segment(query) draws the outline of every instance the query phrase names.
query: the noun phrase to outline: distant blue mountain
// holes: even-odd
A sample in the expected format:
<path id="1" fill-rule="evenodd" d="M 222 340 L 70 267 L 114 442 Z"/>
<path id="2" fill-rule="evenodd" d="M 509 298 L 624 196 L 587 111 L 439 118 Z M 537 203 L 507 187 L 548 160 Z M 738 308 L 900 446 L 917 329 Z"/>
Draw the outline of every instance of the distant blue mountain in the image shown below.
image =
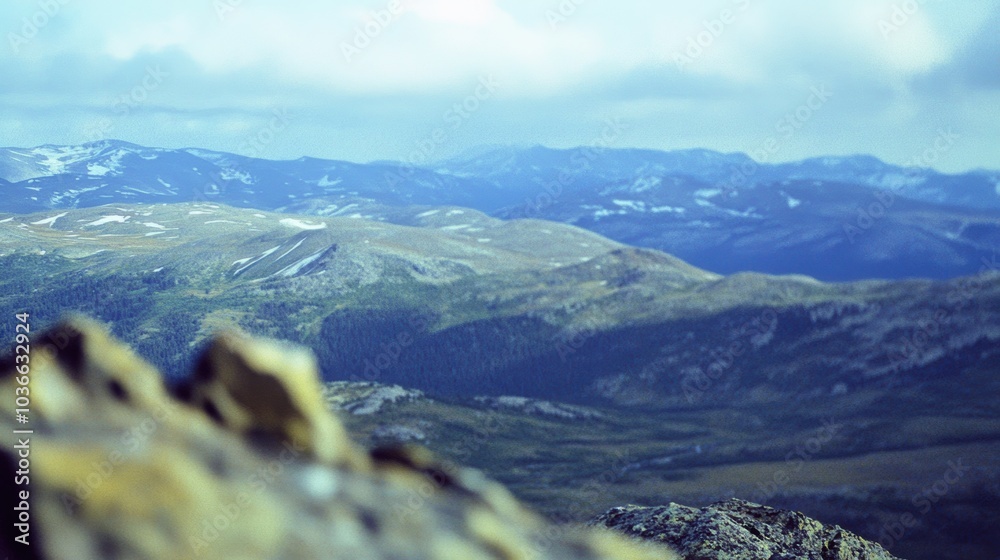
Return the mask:
<path id="1" fill-rule="evenodd" d="M 149 148 L 118 141 L 103 141 L 79 145 L 0 149 L 0 211 L 16 213 L 120 203 L 165 203 L 202 201 L 285 212 L 356 217 L 412 223 L 410 207 L 453 205 L 473 208 L 505 219 L 538 218 L 575 224 L 624 243 L 664 250 L 703 268 L 724 274 L 747 270 L 775 274 L 807 274 L 826 281 L 913 277 L 946 278 L 978 273 L 1000 248 L 1000 173 L 985 171 L 948 175 L 933 170 L 893 166 L 870 156 L 826 157 L 781 164 L 759 164 L 744 154 L 695 149 L 666 152 L 649 150 L 581 148 L 569 149 L 492 147 L 467 151 L 463 155 L 420 168 L 396 162 L 355 163 L 311 158 L 274 161 L 194 148 L 175 150 Z"/>

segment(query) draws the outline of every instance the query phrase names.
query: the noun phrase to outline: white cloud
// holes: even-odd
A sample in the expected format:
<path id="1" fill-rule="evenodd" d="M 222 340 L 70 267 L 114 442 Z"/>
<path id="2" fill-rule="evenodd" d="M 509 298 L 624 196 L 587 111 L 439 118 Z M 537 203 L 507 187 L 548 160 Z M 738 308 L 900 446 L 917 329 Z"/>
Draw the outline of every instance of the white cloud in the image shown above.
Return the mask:
<path id="1" fill-rule="evenodd" d="M 403 4 L 407 10 L 418 15 L 422 19 L 429 22 L 440 22 L 468 26 L 481 26 L 501 18 L 504 14 L 492 0 L 405 0 Z"/>
<path id="2" fill-rule="evenodd" d="M 876 151 L 886 159 L 903 159 L 914 147 L 905 143 L 947 125 L 967 131 L 968 145 L 953 154 L 957 166 L 983 161 L 989 138 L 1000 124 L 995 108 L 999 85 L 990 70 L 989 41 L 1000 0 L 970 0 L 959 10 L 944 2 L 927 0 L 899 26 L 890 19 L 901 0 L 713 0 L 703 3 L 657 0 L 563 2 L 559 0 L 398 0 L 405 9 L 385 22 L 390 0 L 303 1 L 284 4 L 246 0 L 220 20 L 213 0 L 123 4 L 106 0 L 89 0 L 86 5 L 71 3 L 17 56 L 0 56 L 0 75 L 15 76 L 0 93 L 6 111 L 0 126 L 11 138 L 34 135 L 43 143 L 88 127 L 101 116 L 115 118 L 113 134 L 152 144 L 209 144 L 230 150 L 276 106 L 290 106 L 299 118 L 273 147 L 292 157 L 325 140 L 324 129 L 353 137 L 328 149 L 367 150 L 376 158 L 408 153 L 448 107 L 471 93 L 481 76 L 493 75 L 502 87 L 481 114 L 470 120 L 439 151 L 479 142 L 582 144 L 589 142 L 605 117 L 629 118 L 632 132 L 621 143 L 663 148 L 699 146 L 745 150 L 770 133 L 777 118 L 800 105 L 812 84 L 823 83 L 838 95 L 788 146 L 788 158 L 820 152 Z M 148 64 L 161 64 L 170 77 L 125 119 L 111 111 L 114 101 L 140 83 Z M 16 22 L 38 9 L 35 0 L 14 0 L 0 4 L 0 20 Z M 384 22 L 349 64 L 342 48 L 372 23 L 373 14 Z M 679 71 L 672 58 L 706 31 L 712 36 L 695 60 Z M 547 13 L 568 5 L 575 7 L 553 29 Z M 728 8 L 732 21 L 719 28 L 716 22 Z M 370 128 L 394 132 L 365 139 Z M 899 27 L 884 37 L 882 20 Z"/>

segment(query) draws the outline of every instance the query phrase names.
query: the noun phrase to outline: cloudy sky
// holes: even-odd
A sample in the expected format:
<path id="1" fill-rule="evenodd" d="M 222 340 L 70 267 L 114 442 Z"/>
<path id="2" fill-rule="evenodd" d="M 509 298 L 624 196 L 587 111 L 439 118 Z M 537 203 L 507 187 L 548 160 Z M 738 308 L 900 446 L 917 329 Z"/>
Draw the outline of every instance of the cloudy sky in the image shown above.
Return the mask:
<path id="1" fill-rule="evenodd" d="M 893 163 L 920 162 L 924 154 L 934 155 L 933 167 L 951 171 L 1000 166 L 1000 0 L 964 0 L 960 7 L 943 0 L 707 0 L 699 3 L 668 0 L 312 0 L 165 0 L 125 3 L 106 0 L 5 0 L 0 7 L 0 107 L 0 145 L 23 146 L 114 138 L 161 147 L 196 146 L 273 158 L 310 156 L 361 161 L 381 159 L 432 161 L 484 144 L 579 146 L 604 140 L 615 146 L 666 149 L 698 147 L 752 153 L 759 159 L 783 161 L 828 154 L 871 153 Z M 932 150 L 943 134 L 959 138 L 946 150 Z"/>

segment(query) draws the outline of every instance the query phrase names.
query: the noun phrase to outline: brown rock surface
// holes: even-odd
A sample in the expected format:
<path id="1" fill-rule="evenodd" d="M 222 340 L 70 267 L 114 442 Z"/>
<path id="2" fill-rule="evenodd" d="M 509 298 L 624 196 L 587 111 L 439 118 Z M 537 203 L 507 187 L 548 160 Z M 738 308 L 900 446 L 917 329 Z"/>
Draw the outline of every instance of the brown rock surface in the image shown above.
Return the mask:
<path id="1" fill-rule="evenodd" d="M 312 353 L 300 348 L 230 333 L 215 338 L 189 381 L 170 394 L 157 371 L 88 320 L 74 319 L 45 334 L 34 335 L 30 360 L 30 423 L 18 424 L 12 405 L 0 410 L 5 506 L 9 516 L 16 491 L 30 491 L 30 547 L 4 537 L 0 557 L 80 560 L 147 559 L 454 559 L 601 559 L 660 560 L 674 557 L 666 548 L 636 543 L 606 531 L 552 527 L 520 505 L 505 489 L 475 471 L 443 467 L 424 449 L 396 448 L 366 453 L 349 440 L 342 425 L 325 406 Z M 30 429 L 30 484 L 12 487 L 17 458 L 18 429 Z M 11 404 L 19 387 L 15 361 L 0 363 L 0 396 Z"/>

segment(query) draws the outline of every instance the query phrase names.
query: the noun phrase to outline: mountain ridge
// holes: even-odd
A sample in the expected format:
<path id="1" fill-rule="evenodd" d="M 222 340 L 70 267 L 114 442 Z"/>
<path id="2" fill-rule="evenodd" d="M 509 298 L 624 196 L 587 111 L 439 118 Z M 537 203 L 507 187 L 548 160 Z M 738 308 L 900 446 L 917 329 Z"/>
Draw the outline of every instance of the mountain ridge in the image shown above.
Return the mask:
<path id="1" fill-rule="evenodd" d="M 81 146 L 0 149 L 0 183 L 5 195 L 0 210 L 21 213 L 97 206 L 112 203 L 150 203 L 207 202 L 295 214 L 362 217 L 393 223 L 409 223 L 416 213 L 409 208 L 465 207 L 500 218 L 538 218 L 578 225 L 626 244 L 662 250 L 714 272 L 726 274 L 746 270 L 775 274 L 804 274 L 830 281 L 911 277 L 952 278 L 975 273 L 978 261 L 1000 242 L 1000 173 L 951 175 L 892 167 L 869 156 L 804 160 L 795 164 L 753 164 L 752 174 L 740 175 L 739 166 L 751 162 L 744 154 L 727 154 L 699 149 L 671 152 L 594 148 L 555 150 L 539 146 L 524 149 L 497 148 L 457 163 L 457 170 L 392 163 L 362 164 L 313 158 L 274 161 L 200 149 L 169 150 L 104 140 Z M 867 169 L 873 165 L 889 173 L 857 173 L 855 167 Z"/>

